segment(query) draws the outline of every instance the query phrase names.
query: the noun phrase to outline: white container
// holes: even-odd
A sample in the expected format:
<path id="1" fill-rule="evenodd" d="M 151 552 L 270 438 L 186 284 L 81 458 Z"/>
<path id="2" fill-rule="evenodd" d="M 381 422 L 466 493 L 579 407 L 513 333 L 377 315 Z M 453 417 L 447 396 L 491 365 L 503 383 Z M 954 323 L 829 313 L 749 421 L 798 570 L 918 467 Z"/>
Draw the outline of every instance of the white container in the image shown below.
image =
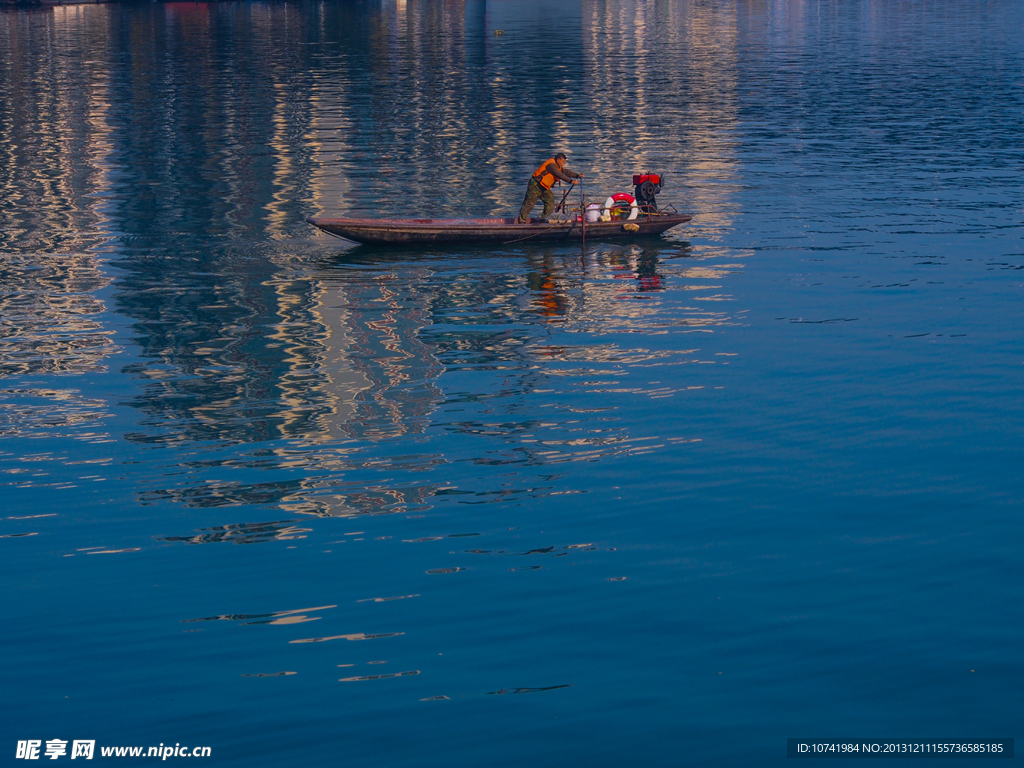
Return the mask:
<path id="1" fill-rule="evenodd" d="M 601 214 L 601 206 L 597 204 L 591 204 L 587 206 L 586 217 L 587 222 L 594 223 L 599 221 Z"/>

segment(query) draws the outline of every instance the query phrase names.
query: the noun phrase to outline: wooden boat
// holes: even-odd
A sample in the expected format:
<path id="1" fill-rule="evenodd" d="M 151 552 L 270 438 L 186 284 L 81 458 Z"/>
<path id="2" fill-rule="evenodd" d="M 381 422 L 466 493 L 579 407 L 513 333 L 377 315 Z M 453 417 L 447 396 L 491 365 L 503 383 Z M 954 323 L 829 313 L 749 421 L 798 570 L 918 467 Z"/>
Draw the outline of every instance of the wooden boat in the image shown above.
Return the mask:
<path id="1" fill-rule="evenodd" d="M 644 214 L 633 220 L 615 219 L 609 222 L 585 222 L 585 233 L 581 221 L 551 222 L 534 218 L 527 224 L 519 224 L 515 218 L 453 219 L 353 219 L 309 217 L 307 222 L 334 236 L 366 244 L 504 243 L 551 241 L 568 241 L 585 239 L 635 238 L 658 235 L 673 227 L 690 221 L 692 216 L 672 212 Z"/>

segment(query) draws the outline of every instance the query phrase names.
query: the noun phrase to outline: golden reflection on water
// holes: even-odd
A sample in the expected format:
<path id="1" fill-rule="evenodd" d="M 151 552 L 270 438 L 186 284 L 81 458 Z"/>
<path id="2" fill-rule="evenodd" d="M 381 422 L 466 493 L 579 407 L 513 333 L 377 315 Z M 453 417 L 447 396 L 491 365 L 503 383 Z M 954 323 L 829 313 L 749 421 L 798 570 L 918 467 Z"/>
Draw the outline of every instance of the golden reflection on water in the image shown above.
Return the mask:
<path id="1" fill-rule="evenodd" d="M 104 327 L 101 317 L 107 307 L 95 293 L 110 283 L 110 279 L 103 274 L 95 256 L 87 253 L 33 253 L 27 254 L 0 254 L 0 274 L 4 283 L 0 293 L 0 374 L 10 376 L 50 373 L 72 374 L 105 370 L 107 358 L 119 350 L 112 340 L 113 332 Z"/>
<path id="2" fill-rule="evenodd" d="M 0 376 L 19 377 L 46 374 L 73 375 L 106 371 L 108 358 L 119 351 L 104 323 L 105 302 L 96 294 L 111 282 L 102 269 L 100 256 L 87 248 L 101 244 L 111 235 L 105 200 L 109 187 L 107 155 L 110 151 L 107 122 L 109 73 L 100 51 L 109 31 L 105 17 L 74 7 L 52 9 L 52 13 L 0 13 L 0 103 L 0 297 Z M 29 385 L 8 387 L 0 393 L 0 435 L 69 434 L 91 440 L 97 436 L 81 429 L 110 415 L 104 402 L 70 390 Z M 65 64 L 70 59 L 79 63 L 73 70 Z"/>
<path id="3" fill-rule="evenodd" d="M 393 632 L 391 633 L 381 633 L 375 634 L 355 633 L 324 637 L 307 638 L 288 641 L 292 644 L 300 644 L 325 642 L 340 639 L 351 641 L 358 641 L 387 638 L 400 636 L 406 634 L 403 632 Z"/>
<path id="4" fill-rule="evenodd" d="M 538 74 L 521 72 L 520 51 L 504 37 L 487 36 L 488 24 L 515 24 L 522 14 L 544 14 L 536 4 L 495 3 L 478 22 L 472 3 L 383 8 L 370 18 L 363 50 L 347 50 L 345 39 L 322 38 L 298 8 L 289 5 L 217 8 L 204 4 L 165 4 L 162 20 L 130 26 L 131 80 L 126 83 L 103 43 L 114 33 L 108 10 L 79 6 L 62 7 L 40 17 L 30 29 L 6 30 L 11 41 L 35 44 L 52 31 L 72 59 L 89 61 L 72 75 L 54 58 L 39 82 L 40 99 L 31 122 L 46 127 L 30 140 L 45 149 L 44 160 L 6 177 L 7 198 L 45 218 L 9 232 L 38 237 L 41 231 L 126 234 L 116 208 L 130 181 L 142 196 L 132 203 L 166 210 L 182 181 L 210 191 L 219 226 L 255 228 L 273 239 L 290 237 L 308 213 L 350 211 L 433 214 L 506 214 L 517 206 L 525 176 L 541 156 L 557 147 L 578 150 L 572 161 L 588 171 L 588 193 L 595 199 L 628 187 L 630 173 L 657 169 L 670 175 L 665 194 L 695 214 L 697 225 L 719 228 L 730 223 L 729 185 L 735 181 L 735 11 L 679 2 L 652 8 L 632 0 L 581 4 L 582 58 L 572 62 L 555 52 L 550 72 L 555 84 L 528 82 Z M 273 61 L 263 60 L 251 42 L 239 42 L 238 58 L 223 63 L 215 48 L 214 17 L 233 17 L 274 47 Z M 333 6 L 322 11 L 319 21 L 330 34 L 356 23 L 352 11 Z M 10 166 L 24 162 L 14 121 L 10 116 L 0 127 Z M 139 87 L 164 71 L 174 98 L 162 100 Z M 685 47 L 691 65 L 684 69 L 658 66 L 660 50 L 676 52 Z M 111 99 L 137 101 L 135 118 L 111 117 Z M 265 76 L 256 82 L 234 70 L 248 66 L 261 68 Z M 137 159 L 124 155 L 126 141 L 150 155 Z M 198 150 L 206 159 L 192 168 L 183 162 Z M 545 127 L 519 116 L 547 114 Z M 264 160 L 250 151 L 261 145 L 270 151 Z M 87 227 L 68 221 L 87 213 Z M 8 27 L 21 17 L 6 15 Z M 174 167 L 186 170 L 176 181 Z"/>
<path id="5" fill-rule="evenodd" d="M 546 466 L 652 452 L 672 441 L 630 435 L 628 427 L 605 408 L 587 409 L 579 398 L 635 396 L 655 400 L 675 397 L 704 385 L 649 384 L 628 375 L 643 368 L 723 363 L 692 344 L 651 344 L 657 336 L 711 331 L 734 322 L 729 312 L 714 305 L 730 299 L 721 293 L 721 280 L 740 265 L 707 264 L 670 249 L 600 245 L 575 259 L 556 249 L 531 249 L 512 272 L 458 275 L 439 262 L 430 267 L 401 261 L 360 269 L 283 270 L 260 285 L 268 309 L 254 312 L 252 291 L 242 312 L 240 286 L 221 286 L 213 304 L 202 293 L 193 300 L 223 319 L 219 327 L 204 319 L 201 342 L 158 346 L 151 377 L 142 366 L 150 392 L 136 404 L 150 413 L 146 432 L 131 438 L 186 444 L 215 434 L 220 440 L 252 442 L 258 451 L 207 462 L 196 459 L 186 477 L 142 494 L 146 502 L 169 498 L 194 506 L 273 504 L 289 514 L 342 516 L 421 511 L 437 493 L 466 493 L 441 482 L 347 480 L 343 473 L 360 470 L 406 472 L 439 467 L 450 461 L 431 439 L 422 453 L 393 443 L 443 431 L 486 438 L 474 460 L 481 466 Z M 442 417 L 437 408 L 462 396 L 443 385 L 446 372 L 502 370 L 508 394 L 536 396 L 555 407 L 546 419 L 506 419 L 500 406 L 494 419 Z M 286 522 L 214 528 L 165 539 L 190 543 L 267 541 L 301 537 L 305 531 Z M 205 470 L 216 465 L 303 470 L 303 476 L 292 480 L 242 483 L 210 478 Z M 462 503 L 499 501 L 521 491 L 478 491 Z M 246 353 L 238 342 L 213 339 L 246 339 L 264 333 L 267 341 Z M 664 307 L 669 286 L 689 299 Z M 180 397 L 197 390 L 196 373 L 212 397 Z M 253 392 L 261 389 L 259 422 L 252 422 Z M 546 484 L 528 491 L 534 495 L 566 492 Z M 553 344 L 548 326 L 554 324 L 562 337 Z M 623 334 L 637 336 L 639 343 L 623 345 Z M 564 396 L 574 396 L 572 407 L 556 405 Z M 261 449 L 261 442 L 285 440 Z"/>
<path id="6" fill-rule="evenodd" d="M 110 75 L 103 49 L 110 32 L 106 14 L 96 14 L 79 6 L 57 7 L 46 13 L 5 13 L 0 16 L 0 40 L 6 53 L 0 60 L 0 229 L 0 245 L 45 249 L 79 248 L 99 242 L 110 233 L 103 200 L 109 187 L 107 156 L 110 150 L 107 121 Z"/>
<path id="7" fill-rule="evenodd" d="M 549 70 L 522 72 L 521 49 L 508 38 L 485 34 L 496 24 L 520 25 L 544 16 L 543 4 L 496 2 L 482 15 L 473 3 L 385 6 L 368 18 L 344 7 L 323 7 L 319 32 L 295 6 L 214 7 L 207 4 L 166 3 L 161 18 L 130 25 L 130 74 L 106 46 L 114 30 L 109 9 L 69 5 L 35 17 L 4 15 L 10 46 L 38 46 L 51 35 L 76 68 L 61 67 L 61 56 L 17 56 L 5 67 L 12 82 L 29 76 L 20 63 L 44 64 L 35 73 L 39 103 L 12 104 L 0 126 L 7 199 L 38 217 L 8 231 L 13 238 L 52 233 L 132 234 L 118 222 L 131 183 L 136 208 L 144 203 L 174 219 L 172 197 L 189 207 L 198 203 L 174 188 L 186 182 L 210 201 L 218 226 L 243 227 L 277 240 L 292 236 L 308 213 L 349 211 L 433 214 L 508 214 L 518 203 L 526 176 L 540 157 L 559 147 L 576 151 L 572 161 L 588 171 L 588 194 L 595 199 L 628 187 L 630 173 L 656 169 L 668 173 L 667 196 L 695 214 L 699 226 L 724 227 L 731 221 L 730 186 L 735 182 L 736 78 L 736 10 L 677 1 L 653 7 L 634 0 L 584 1 L 577 12 L 583 33 L 580 57 L 553 51 Z M 234 40 L 238 56 L 225 60 L 216 49 L 227 18 L 258 38 Z M 661 53 L 687 52 L 687 68 L 659 66 Z M 136 102 L 133 118 L 112 114 L 112 100 Z M 41 147 L 43 162 L 26 163 L 25 143 Z M 367 25 L 358 49 L 349 50 L 349 35 Z M 165 93 L 148 91 L 144 84 L 162 79 Z M 19 136 L 18 123 L 39 127 L 31 136 Z M 258 80 L 244 76 L 246 67 L 262 71 Z M 261 44 L 274 48 L 271 61 L 261 55 Z M 14 120 L 15 108 L 30 114 L 29 120 Z M 128 143 L 142 156 L 126 156 Z M 196 151 L 204 160 L 189 166 Z"/>
<path id="8" fill-rule="evenodd" d="M 651 171 L 666 173 L 665 199 L 684 199 L 683 208 L 694 216 L 693 226 L 700 227 L 705 237 L 730 226 L 734 218 L 733 187 L 739 180 L 735 133 L 739 124 L 736 10 L 732 4 L 669 3 L 652 5 L 641 0 L 582 0 L 584 53 L 592 86 L 589 90 L 589 107 L 599 128 L 592 137 L 595 155 L 628 173 Z M 688 67 L 674 66 L 684 51 Z M 604 184 L 614 185 L 613 178 L 599 177 Z"/>

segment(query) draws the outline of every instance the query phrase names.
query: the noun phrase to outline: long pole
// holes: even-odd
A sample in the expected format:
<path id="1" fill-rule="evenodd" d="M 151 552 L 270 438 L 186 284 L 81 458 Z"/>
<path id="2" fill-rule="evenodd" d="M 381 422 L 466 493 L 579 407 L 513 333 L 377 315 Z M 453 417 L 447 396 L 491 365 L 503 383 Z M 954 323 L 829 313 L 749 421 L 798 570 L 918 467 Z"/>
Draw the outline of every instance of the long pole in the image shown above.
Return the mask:
<path id="1" fill-rule="evenodd" d="M 564 206 L 566 199 L 571 191 L 572 185 L 570 185 L 565 191 L 561 200 L 555 210 L 559 212 L 565 213 Z"/>
<path id="2" fill-rule="evenodd" d="M 581 199 L 581 242 L 583 247 L 585 247 L 585 236 L 586 212 L 585 195 L 583 191 L 583 183 L 581 178 L 579 181 L 580 185 Z"/>

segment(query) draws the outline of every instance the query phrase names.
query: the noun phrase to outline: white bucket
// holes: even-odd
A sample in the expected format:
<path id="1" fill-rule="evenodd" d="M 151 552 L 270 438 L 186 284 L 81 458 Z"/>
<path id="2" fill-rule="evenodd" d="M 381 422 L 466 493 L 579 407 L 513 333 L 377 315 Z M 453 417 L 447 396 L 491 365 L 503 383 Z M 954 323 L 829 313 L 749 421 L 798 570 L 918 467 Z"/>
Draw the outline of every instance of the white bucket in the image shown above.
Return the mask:
<path id="1" fill-rule="evenodd" d="M 597 204 L 591 204 L 587 206 L 586 215 L 586 220 L 591 223 L 598 222 L 601 215 L 601 206 Z"/>

